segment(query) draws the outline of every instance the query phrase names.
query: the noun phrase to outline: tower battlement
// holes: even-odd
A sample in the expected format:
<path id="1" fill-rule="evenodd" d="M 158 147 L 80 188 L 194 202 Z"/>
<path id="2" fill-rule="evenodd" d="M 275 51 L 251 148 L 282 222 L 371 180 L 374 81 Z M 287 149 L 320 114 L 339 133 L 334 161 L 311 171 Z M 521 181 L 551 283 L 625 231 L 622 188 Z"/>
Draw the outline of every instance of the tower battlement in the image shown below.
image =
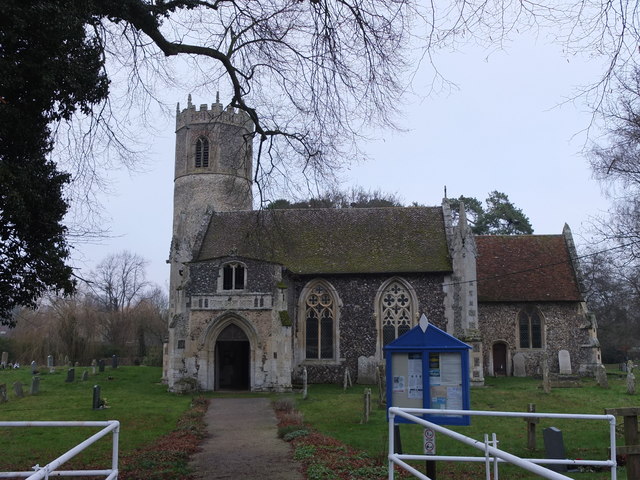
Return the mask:
<path id="1" fill-rule="evenodd" d="M 248 114 L 242 110 L 237 110 L 230 106 L 224 108 L 217 98 L 215 103 L 211 104 L 210 109 L 208 104 L 201 104 L 198 110 L 193 103 L 189 94 L 188 99 L 187 108 L 181 110 L 178 102 L 176 112 L 176 130 L 189 125 L 196 124 L 221 123 L 243 127 L 252 132 L 252 122 Z"/>

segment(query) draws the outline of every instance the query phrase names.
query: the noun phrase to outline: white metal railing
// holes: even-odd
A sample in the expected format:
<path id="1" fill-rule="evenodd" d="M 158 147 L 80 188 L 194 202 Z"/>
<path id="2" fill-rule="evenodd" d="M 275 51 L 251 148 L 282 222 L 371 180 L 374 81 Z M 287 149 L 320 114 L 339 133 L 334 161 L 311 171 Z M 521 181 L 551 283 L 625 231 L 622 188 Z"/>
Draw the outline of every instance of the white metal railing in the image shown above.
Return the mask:
<path id="1" fill-rule="evenodd" d="M 7 478 L 24 477 L 28 480 L 35 480 L 46 479 L 52 476 L 104 476 L 106 480 L 116 480 L 118 476 L 118 447 L 120 422 L 115 420 L 108 421 L 0 421 L 0 427 L 104 427 L 104 428 L 48 464 L 42 467 L 35 465 L 33 471 L 19 472 L 0 472 L 0 478 Z M 65 471 L 57 470 L 61 465 L 109 433 L 113 433 L 112 464 L 110 469 L 98 470 L 81 470 Z"/>
<path id="2" fill-rule="evenodd" d="M 611 480 L 617 480 L 616 445 L 615 430 L 616 420 L 614 415 L 565 414 L 529 412 L 505 412 L 462 410 L 425 409 L 390 407 L 389 412 L 389 480 L 394 480 L 394 464 L 398 465 L 422 480 L 432 480 L 408 464 L 404 461 L 440 461 L 485 462 L 486 466 L 486 479 L 491 480 L 489 464 L 493 463 L 494 469 L 494 480 L 498 480 L 498 463 L 505 462 L 513 464 L 538 475 L 543 478 L 554 480 L 571 480 L 571 478 L 541 466 L 538 464 L 559 465 L 571 465 L 598 466 L 611 468 Z M 443 415 L 459 415 L 529 418 L 546 418 L 588 420 L 601 420 L 609 422 L 610 444 L 610 460 L 556 459 L 549 459 L 521 458 L 497 448 L 497 440 L 494 433 L 491 442 L 486 434 L 484 441 L 479 441 L 423 419 L 417 416 L 422 414 Z M 484 452 L 484 456 L 480 457 L 425 455 L 411 455 L 399 454 L 392 451 L 395 445 L 394 430 L 396 415 L 412 422 L 431 429 Z"/>

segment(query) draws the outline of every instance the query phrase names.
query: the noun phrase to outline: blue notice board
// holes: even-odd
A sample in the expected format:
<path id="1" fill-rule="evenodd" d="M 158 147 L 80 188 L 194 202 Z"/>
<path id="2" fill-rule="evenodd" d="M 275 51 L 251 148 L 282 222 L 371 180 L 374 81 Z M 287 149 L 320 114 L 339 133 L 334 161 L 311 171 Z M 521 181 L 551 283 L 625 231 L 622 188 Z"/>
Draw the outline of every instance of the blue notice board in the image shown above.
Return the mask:
<path id="1" fill-rule="evenodd" d="M 388 407 L 422 408 L 448 410 L 470 410 L 469 354 L 470 346 L 432 325 L 428 323 L 424 314 L 420 324 L 384 347 L 386 357 L 387 399 Z M 440 425 L 470 425 L 470 417 L 466 415 L 424 415 L 424 419 Z M 409 423 L 404 419 L 396 416 L 396 422 Z"/>

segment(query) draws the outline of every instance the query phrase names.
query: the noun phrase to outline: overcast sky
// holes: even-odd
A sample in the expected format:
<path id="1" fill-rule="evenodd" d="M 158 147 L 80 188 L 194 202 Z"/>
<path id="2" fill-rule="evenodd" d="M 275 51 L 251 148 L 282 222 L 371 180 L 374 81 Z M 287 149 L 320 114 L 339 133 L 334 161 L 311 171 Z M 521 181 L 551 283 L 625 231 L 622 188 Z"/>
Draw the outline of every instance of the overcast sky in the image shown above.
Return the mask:
<path id="1" fill-rule="evenodd" d="M 398 194 L 406 204 L 440 205 L 446 185 L 449 198 L 465 195 L 484 200 L 492 189 L 504 192 L 530 219 L 536 234 L 559 234 L 565 222 L 569 224 L 578 243 L 589 234 L 589 219 L 604 212 L 608 205 L 590 171 L 583 151 L 589 140 L 585 131 L 592 119 L 590 110 L 582 100 L 568 101 L 584 85 L 597 81 L 603 67 L 598 60 L 563 56 L 560 47 L 547 45 L 530 38 L 518 40 L 501 51 L 489 52 L 480 48 L 467 48 L 457 52 L 440 52 L 436 58 L 440 72 L 458 87 L 429 94 L 433 72 L 427 64 L 421 68 L 413 84 L 414 95 L 407 97 L 400 121 L 406 132 L 383 131 L 375 134 L 376 140 L 362 143 L 371 158 L 364 164 L 354 165 L 344 174 L 344 189 L 354 185 Z M 104 198 L 112 236 L 99 244 L 75 246 L 75 264 L 84 276 L 105 256 L 127 249 L 148 259 L 148 279 L 168 289 L 168 256 L 171 232 L 174 150 L 174 117 L 158 118 L 154 126 L 159 132 L 149 153 L 150 161 L 144 173 L 113 172 L 113 195 Z M 185 104 L 188 92 L 167 92 L 166 102 Z M 193 104 L 212 103 L 216 99 L 193 97 Z M 597 139 L 598 131 L 592 128 L 591 139 Z"/>

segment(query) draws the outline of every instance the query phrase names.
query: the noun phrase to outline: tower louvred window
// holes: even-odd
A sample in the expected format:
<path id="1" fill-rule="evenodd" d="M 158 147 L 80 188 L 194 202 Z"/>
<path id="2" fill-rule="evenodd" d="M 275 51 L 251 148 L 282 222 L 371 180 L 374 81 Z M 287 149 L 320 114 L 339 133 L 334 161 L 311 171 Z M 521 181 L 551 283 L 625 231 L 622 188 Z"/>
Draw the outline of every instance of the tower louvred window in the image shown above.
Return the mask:
<path id="1" fill-rule="evenodd" d="M 195 157 L 195 168 L 209 167 L 209 143 L 207 139 L 203 137 L 199 137 L 196 142 Z"/>

